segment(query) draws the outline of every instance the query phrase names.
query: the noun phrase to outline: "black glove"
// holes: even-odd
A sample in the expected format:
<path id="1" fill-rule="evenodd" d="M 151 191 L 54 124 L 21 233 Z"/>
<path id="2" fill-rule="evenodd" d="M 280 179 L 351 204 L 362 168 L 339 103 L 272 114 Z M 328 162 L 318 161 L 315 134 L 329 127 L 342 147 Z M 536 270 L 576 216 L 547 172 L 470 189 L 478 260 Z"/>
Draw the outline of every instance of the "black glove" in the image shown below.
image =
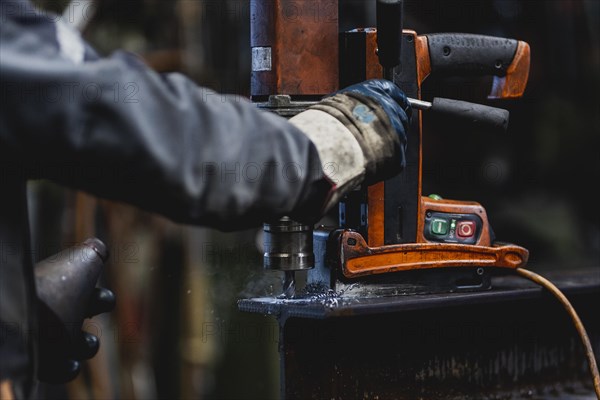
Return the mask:
<path id="1" fill-rule="evenodd" d="M 89 359 L 95 356 L 99 349 L 100 341 L 98 337 L 87 332 L 82 331 L 80 326 L 66 326 L 62 322 L 48 316 L 46 306 L 41 303 L 39 311 L 47 316 L 41 318 L 40 335 L 38 341 L 39 346 L 38 351 L 39 358 L 38 379 L 43 382 L 54 384 L 66 383 L 76 378 L 81 369 L 81 361 Z M 90 318 L 99 314 L 112 311 L 115 305 L 115 297 L 112 291 L 105 288 L 95 288 L 87 307 L 85 317 Z"/>
<path id="2" fill-rule="evenodd" d="M 405 94 L 392 82 L 381 79 L 376 79 L 353 85 L 340 90 L 324 100 L 314 108 L 330 113 L 339 120 L 352 132 L 359 143 L 367 160 L 367 165 L 365 181 L 369 184 L 392 177 L 401 171 L 405 167 L 406 161 L 405 155 L 407 140 L 407 133 L 412 110 Z"/>
<path id="3" fill-rule="evenodd" d="M 109 289 L 94 287 L 108 254 L 105 245 L 97 239 L 88 239 L 84 243 L 65 250 L 55 256 L 42 261 L 36 265 L 35 272 L 38 295 L 38 359 L 39 363 L 38 374 L 39 381 L 55 384 L 68 382 L 77 376 L 81 368 L 80 361 L 91 358 L 96 354 L 99 348 L 99 338 L 81 330 L 83 320 L 111 310 L 115 307 L 115 296 Z"/>
<path id="4" fill-rule="evenodd" d="M 392 82 L 385 80 L 370 80 L 343 89 L 327 97 L 307 110 L 289 120 L 308 136 L 318 150 L 325 175 L 336 184 L 327 201 L 326 209 L 337 203 L 343 195 L 356 186 L 364 182 L 370 184 L 393 177 L 405 167 L 407 136 L 412 109 L 404 93 Z"/>

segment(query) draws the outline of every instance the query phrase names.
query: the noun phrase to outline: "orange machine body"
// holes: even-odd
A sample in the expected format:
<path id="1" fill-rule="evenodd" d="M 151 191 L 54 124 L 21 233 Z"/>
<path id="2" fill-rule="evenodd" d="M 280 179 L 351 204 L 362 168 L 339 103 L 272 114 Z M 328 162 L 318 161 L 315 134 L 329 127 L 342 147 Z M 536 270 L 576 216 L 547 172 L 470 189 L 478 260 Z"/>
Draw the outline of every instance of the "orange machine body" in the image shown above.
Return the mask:
<path id="1" fill-rule="evenodd" d="M 420 196 L 418 203 L 416 219 L 416 236 L 408 243 L 386 243 L 384 228 L 386 223 L 385 200 L 386 185 L 398 183 L 382 182 L 367 188 L 367 221 L 366 238 L 358 232 L 350 230 L 343 232 L 339 237 L 339 265 L 346 279 L 403 271 L 451 267 L 484 267 L 515 268 L 524 266 L 528 259 L 528 251 L 522 247 L 510 244 L 492 244 L 491 231 L 486 211 L 480 204 L 473 202 L 436 199 Z M 473 243 L 442 243 L 433 241 L 424 234 L 428 228 L 426 220 L 432 213 L 458 215 L 478 216 L 481 222 L 478 234 Z M 494 84 L 489 98 L 517 98 L 523 95 L 528 79 L 530 56 L 529 44 L 520 41 L 512 63 L 508 68 L 505 76 L 494 78 Z M 415 31 L 403 30 L 405 41 L 414 42 L 414 55 L 416 74 L 416 97 L 421 99 L 421 85 L 432 72 L 427 36 L 419 36 Z M 383 78 L 383 69 L 377 56 L 377 30 L 372 28 L 354 30 L 365 37 L 365 79 Z M 413 117 L 416 121 L 418 132 L 413 132 L 412 140 L 418 140 L 419 145 L 417 161 L 410 166 L 417 169 L 415 176 L 418 180 L 418 194 L 422 192 L 422 124 L 423 112 L 414 110 Z"/>
<path id="2" fill-rule="evenodd" d="M 467 266 L 516 268 L 527 263 L 527 250 L 513 245 L 493 245 L 486 211 L 477 203 L 430 199 L 422 196 L 422 111 L 414 110 L 408 135 L 407 166 L 399 176 L 353 193 L 354 199 L 340 202 L 340 226 L 343 232 L 336 246 L 338 265 L 347 279 L 400 271 Z M 361 28 L 339 34 L 338 0 L 323 0 L 300 2 L 289 0 L 251 0 L 252 84 L 251 91 L 252 99 L 263 107 L 287 117 L 299 112 L 339 88 L 365 80 L 384 77 L 377 53 L 377 28 Z M 506 39 L 464 34 L 419 35 L 411 30 L 404 30 L 401 39 L 401 66 L 393 70 L 393 80 L 409 97 L 421 99 L 421 84 L 429 75 L 449 71 L 477 75 L 494 74 L 494 83 L 489 97 L 508 99 L 522 96 L 528 80 L 530 56 L 527 43 Z M 460 237 L 459 226 L 477 234 L 469 238 Z M 457 227 L 441 227 L 442 215 L 448 215 L 448 223 Z M 477 60 L 481 54 L 485 62 Z M 459 63 L 453 62 L 458 54 Z"/>
<path id="3" fill-rule="evenodd" d="M 261 102 L 261 96 L 265 100 L 270 95 L 289 95 L 294 98 L 313 97 L 329 94 L 338 89 L 338 0 L 305 1 L 283 0 L 251 0 L 250 6 L 252 22 L 251 27 L 252 67 L 252 98 Z"/>

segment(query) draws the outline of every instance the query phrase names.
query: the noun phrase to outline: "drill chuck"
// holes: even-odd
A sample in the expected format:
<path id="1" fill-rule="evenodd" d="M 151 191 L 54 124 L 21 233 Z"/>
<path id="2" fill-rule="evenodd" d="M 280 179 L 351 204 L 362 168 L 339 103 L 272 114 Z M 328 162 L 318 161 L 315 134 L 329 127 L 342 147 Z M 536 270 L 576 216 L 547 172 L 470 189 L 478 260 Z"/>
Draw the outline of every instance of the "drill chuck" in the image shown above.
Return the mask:
<path id="1" fill-rule="evenodd" d="M 294 221 L 287 217 L 283 218 L 273 223 L 265 223 L 263 228 L 264 232 L 264 265 L 265 269 L 273 270 L 288 271 L 308 270 L 314 268 L 313 239 L 313 230 L 311 226 Z"/>

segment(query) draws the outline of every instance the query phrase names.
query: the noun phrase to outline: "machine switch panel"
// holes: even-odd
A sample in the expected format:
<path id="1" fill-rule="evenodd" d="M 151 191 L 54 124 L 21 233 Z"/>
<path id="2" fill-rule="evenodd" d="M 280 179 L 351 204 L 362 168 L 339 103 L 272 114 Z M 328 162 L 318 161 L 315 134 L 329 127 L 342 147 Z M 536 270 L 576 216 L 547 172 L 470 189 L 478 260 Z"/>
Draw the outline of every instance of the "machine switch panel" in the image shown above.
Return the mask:
<path id="1" fill-rule="evenodd" d="M 426 214 L 424 229 L 424 236 L 427 241 L 445 243 L 474 244 L 477 242 L 481 234 L 483 224 L 481 218 L 474 214 L 458 214 L 428 211 Z"/>

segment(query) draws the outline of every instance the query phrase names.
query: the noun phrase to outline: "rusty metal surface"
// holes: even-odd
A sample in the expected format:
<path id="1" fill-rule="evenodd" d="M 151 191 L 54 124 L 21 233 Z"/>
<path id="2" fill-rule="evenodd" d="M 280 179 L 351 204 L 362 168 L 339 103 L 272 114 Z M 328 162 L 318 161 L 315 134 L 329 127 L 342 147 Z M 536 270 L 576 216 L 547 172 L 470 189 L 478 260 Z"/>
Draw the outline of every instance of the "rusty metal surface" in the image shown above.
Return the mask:
<path id="1" fill-rule="evenodd" d="M 251 42 L 254 57 L 265 57 L 265 53 L 271 55 L 270 70 L 266 63 L 254 63 L 261 68 L 253 68 L 251 93 L 254 99 L 273 94 L 283 94 L 295 96 L 318 96 L 332 93 L 338 89 L 338 0 L 305 1 L 281 0 L 251 0 Z"/>

